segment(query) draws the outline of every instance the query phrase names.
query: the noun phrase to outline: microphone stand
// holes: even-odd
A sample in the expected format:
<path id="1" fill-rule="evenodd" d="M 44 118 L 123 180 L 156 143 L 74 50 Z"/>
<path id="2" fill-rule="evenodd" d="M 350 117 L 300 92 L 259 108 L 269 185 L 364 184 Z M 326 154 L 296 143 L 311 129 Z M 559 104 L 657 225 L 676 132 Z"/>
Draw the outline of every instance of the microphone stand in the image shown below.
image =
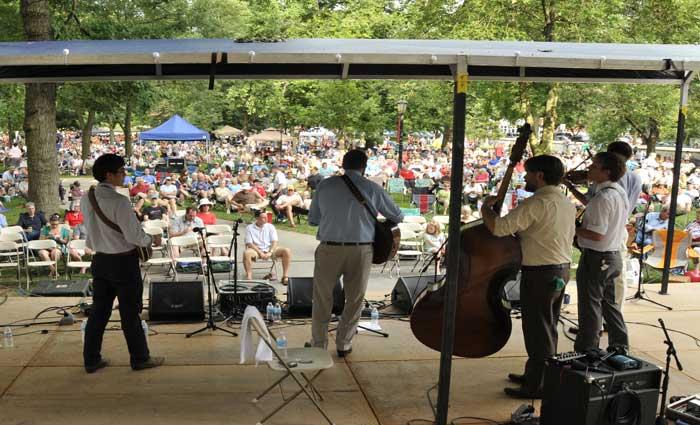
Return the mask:
<path id="1" fill-rule="evenodd" d="M 651 204 L 652 204 L 654 197 L 652 196 L 645 207 L 642 219 L 641 238 L 639 259 L 638 257 L 639 265 L 638 287 L 637 291 L 633 296 L 626 298 L 626 301 L 635 300 L 641 300 L 646 301 L 664 308 L 668 310 L 672 310 L 672 307 L 663 304 L 653 300 L 646 296 L 646 293 L 642 287 L 643 283 L 643 279 L 644 251 L 646 235 L 646 221 L 648 212 Z"/>
<path id="2" fill-rule="evenodd" d="M 678 370 L 683 372 L 683 368 L 679 361 L 676 350 L 662 319 L 658 319 L 664 333 L 666 339 L 664 342 L 668 347 L 666 353 L 666 358 L 664 374 L 664 378 L 662 384 L 661 402 L 659 415 L 656 419 L 656 425 L 664 425 L 667 423 L 665 414 L 666 407 L 666 403 L 669 381 L 669 374 L 671 358 L 673 356 Z"/>
<path id="3" fill-rule="evenodd" d="M 228 253 L 229 251 L 229 258 L 234 258 L 233 259 L 233 275 L 234 297 L 234 301 L 233 310 L 231 314 L 232 317 L 237 317 L 239 312 L 240 312 L 238 304 L 239 301 L 238 296 L 238 260 L 237 262 L 238 254 L 238 239 L 239 233 L 238 228 L 240 223 L 243 221 L 239 218 L 233 222 L 233 236 L 230 243 Z M 231 257 L 231 253 L 234 255 Z"/>
<path id="4" fill-rule="evenodd" d="M 195 231 L 201 236 L 206 260 L 206 276 L 208 300 L 208 317 L 207 324 L 202 328 L 187 334 L 185 338 L 189 338 L 208 329 L 213 331 L 220 330 L 225 332 L 233 336 L 238 336 L 238 334 L 232 331 L 219 327 L 214 321 L 213 303 L 212 298 L 213 297 L 211 288 L 215 278 L 213 272 L 211 259 L 206 244 L 206 239 L 201 229 Z"/>

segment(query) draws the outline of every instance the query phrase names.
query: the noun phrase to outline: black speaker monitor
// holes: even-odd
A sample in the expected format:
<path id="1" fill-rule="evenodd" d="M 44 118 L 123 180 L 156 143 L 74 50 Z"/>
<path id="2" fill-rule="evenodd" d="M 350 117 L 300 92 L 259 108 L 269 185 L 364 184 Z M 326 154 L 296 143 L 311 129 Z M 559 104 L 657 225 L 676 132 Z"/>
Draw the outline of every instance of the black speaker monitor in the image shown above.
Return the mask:
<path id="1" fill-rule="evenodd" d="M 428 285 L 442 280 L 444 275 L 436 275 L 431 274 L 420 276 L 405 276 L 398 279 L 394 288 L 391 294 L 391 302 L 394 307 L 403 313 L 410 314 L 417 298 Z"/>
<path id="2" fill-rule="evenodd" d="M 313 277 L 290 277 L 288 283 L 287 291 L 288 303 L 288 311 L 290 315 L 301 317 L 310 317 L 312 313 L 313 287 Z M 333 291 L 333 307 L 332 312 L 337 315 L 342 314 L 344 307 L 345 300 L 342 286 L 340 280 L 338 280 Z"/>
<path id="3" fill-rule="evenodd" d="M 50 280 L 48 281 L 36 281 L 31 291 L 31 296 L 52 297 L 86 297 L 92 295 L 90 280 Z"/>
<path id="4" fill-rule="evenodd" d="M 149 294 L 149 316 L 150 320 L 161 321 L 200 321 L 204 319 L 204 295 L 202 282 L 198 281 L 187 281 L 175 282 L 167 281 L 165 282 L 151 282 Z"/>

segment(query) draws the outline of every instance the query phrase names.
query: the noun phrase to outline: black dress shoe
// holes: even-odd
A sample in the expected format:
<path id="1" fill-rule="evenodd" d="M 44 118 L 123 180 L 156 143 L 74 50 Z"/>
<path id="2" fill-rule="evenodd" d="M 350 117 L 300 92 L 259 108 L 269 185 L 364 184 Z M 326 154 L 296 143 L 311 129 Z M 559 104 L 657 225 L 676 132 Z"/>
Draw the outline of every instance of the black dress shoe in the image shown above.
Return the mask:
<path id="1" fill-rule="evenodd" d="M 139 363 L 132 364 L 132 370 L 136 371 L 141 370 L 158 367 L 164 363 L 164 357 L 155 357 L 151 356 L 149 359 L 143 362 Z"/>
<path id="2" fill-rule="evenodd" d="M 91 374 L 96 372 L 96 371 L 105 367 L 108 365 L 108 361 L 105 359 L 101 359 L 99 362 L 94 365 L 89 366 L 85 366 L 85 369 L 87 373 Z"/>
<path id="3" fill-rule="evenodd" d="M 343 358 L 350 354 L 352 352 L 352 348 L 351 348 L 347 350 L 337 350 L 338 357 Z"/>
<path id="4" fill-rule="evenodd" d="M 508 380 L 515 383 L 521 384 L 525 383 L 525 375 L 523 374 L 519 374 L 511 373 L 509 374 L 508 375 Z"/>
<path id="5" fill-rule="evenodd" d="M 525 399 L 543 399 L 543 394 L 541 390 L 533 392 L 527 391 L 522 388 L 504 388 L 504 392 L 509 396 L 516 398 Z"/>

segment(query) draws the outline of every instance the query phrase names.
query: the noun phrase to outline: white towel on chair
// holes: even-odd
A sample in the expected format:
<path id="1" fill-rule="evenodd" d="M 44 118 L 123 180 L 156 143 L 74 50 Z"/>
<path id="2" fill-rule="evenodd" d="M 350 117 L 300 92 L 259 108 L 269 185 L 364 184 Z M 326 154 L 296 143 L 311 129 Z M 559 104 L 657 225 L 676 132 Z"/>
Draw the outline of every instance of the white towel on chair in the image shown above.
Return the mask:
<path id="1" fill-rule="evenodd" d="M 264 362 L 273 360 L 273 355 L 272 351 L 265 342 L 263 338 L 271 339 L 270 335 L 267 331 L 264 319 L 256 307 L 252 306 L 247 306 L 245 310 L 241 326 L 241 342 L 240 363 L 242 364 L 251 362 L 254 357 L 256 366 L 260 362 Z M 266 335 L 260 335 L 257 350 L 254 346 L 252 327 L 251 320 L 257 321 L 261 329 L 265 331 Z"/>

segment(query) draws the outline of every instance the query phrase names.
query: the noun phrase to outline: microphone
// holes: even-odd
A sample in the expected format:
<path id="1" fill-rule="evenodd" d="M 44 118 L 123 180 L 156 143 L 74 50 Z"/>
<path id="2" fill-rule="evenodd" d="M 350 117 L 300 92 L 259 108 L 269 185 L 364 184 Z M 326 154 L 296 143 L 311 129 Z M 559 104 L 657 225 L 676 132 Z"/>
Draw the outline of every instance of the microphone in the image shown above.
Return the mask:
<path id="1" fill-rule="evenodd" d="M 588 158 L 592 158 L 593 156 L 592 152 L 591 152 L 589 147 L 586 147 L 585 150 L 587 154 L 590 157 Z"/>
<path id="2" fill-rule="evenodd" d="M 195 227 L 191 230 L 193 230 L 193 232 L 198 233 L 202 233 L 205 229 L 201 227 Z"/>

